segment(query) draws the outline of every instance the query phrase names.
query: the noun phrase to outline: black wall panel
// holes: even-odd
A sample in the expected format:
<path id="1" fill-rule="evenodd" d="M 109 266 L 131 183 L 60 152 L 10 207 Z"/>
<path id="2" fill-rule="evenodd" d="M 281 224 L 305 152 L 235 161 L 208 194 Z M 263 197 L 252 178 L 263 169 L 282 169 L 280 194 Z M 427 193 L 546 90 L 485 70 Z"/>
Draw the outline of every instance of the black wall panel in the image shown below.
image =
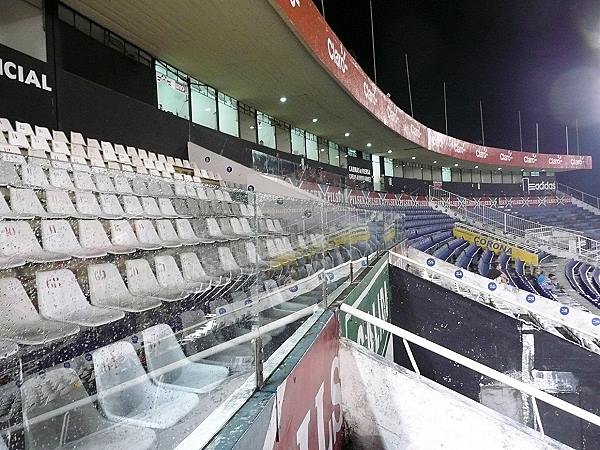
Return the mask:
<path id="1" fill-rule="evenodd" d="M 79 131 L 85 136 L 142 148 L 176 157 L 187 158 L 187 146 L 189 131 L 188 121 L 159 110 L 155 107 L 91 82 L 68 72 L 60 70 L 57 75 L 60 93 L 58 106 L 59 116 L 59 129 L 66 131 Z"/>
<path id="2" fill-rule="evenodd" d="M 521 361 L 522 347 L 520 335 L 520 322 L 480 304 L 398 268 L 390 266 L 390 276 L 393 295 L 391 305 L 391 318 L 393 324 L 412 332 L 504 373 L 517 372 L 521 371 Z M 480 375 L 468 369 L 456 365 L 447 359 L 415 346 L 411 346 L 421 373 L 427 377 L 474 400 L 479 401 Z M 412 368 L 401 339 L 394 338 L 394 361 L 408 368 Z"/>
<path id="3" fill-rule="evenodd" d="M 56 21 L 56 61 L 58 67 L 101 85 L 153 106 L 157 106 L 157 93 L 154 67 L 148 67 L 101 43 L 71 26 L 61 21 Z"/>
<path id="4" fill-rule="evenodd" d="M 35 70 L 40 82 L 42 74 L 47 76 L 47 84 L 52 90 L 52 92 L 38 88 L 33 85 L 28 85 L 4 76 L 0 76 L 0 116 L 8 119 L 27 122 L 50 128 L 56 128 L 55 102 L 56 88 L 53 66 L 2 45 L 0 45 L 0 58 L 4 62 L 11 62 L 24 67 L 25 77 L 29 70 Z"/>

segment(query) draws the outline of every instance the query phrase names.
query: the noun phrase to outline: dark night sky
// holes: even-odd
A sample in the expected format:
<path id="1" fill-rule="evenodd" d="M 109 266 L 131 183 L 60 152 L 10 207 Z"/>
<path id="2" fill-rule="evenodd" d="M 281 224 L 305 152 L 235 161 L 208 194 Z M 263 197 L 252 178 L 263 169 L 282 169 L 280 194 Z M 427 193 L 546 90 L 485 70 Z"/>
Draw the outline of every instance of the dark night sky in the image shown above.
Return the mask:
<path id="1" fill-rule="evenodd" d="M 479 99 L 483 100 L 486 145 L 519 149 L 518 109 L 522 115 L 524 149 L 535 150 L 535 121 L 539 122 L 540 136 L 540 151 L 565 152 L 565 125 L 569 125 L 570 151 L 574 154 L 576 147 L 575 118 L 579 123 L 581 152 L 600 157 L 597 144 L 600 140 L 600 0 L 508 0 L 500 2 L 476 0 L 442 1 L 424 0 L 373 0 L 378 84 L 404 111 L 410 111 L 409 105 L 404 54 L 408 53 L 415 118 L 436 130 L 444 131 L 443 99 L 443 80 L 447 85 L 449 134 L 473 142 L 481 142 L 479 115 Z M 324 0 L 326 19 L 366 72 L 373 78 L 369 8 L 369 0 Z M 320 7 L 322 0 L 313 0 Z"/>

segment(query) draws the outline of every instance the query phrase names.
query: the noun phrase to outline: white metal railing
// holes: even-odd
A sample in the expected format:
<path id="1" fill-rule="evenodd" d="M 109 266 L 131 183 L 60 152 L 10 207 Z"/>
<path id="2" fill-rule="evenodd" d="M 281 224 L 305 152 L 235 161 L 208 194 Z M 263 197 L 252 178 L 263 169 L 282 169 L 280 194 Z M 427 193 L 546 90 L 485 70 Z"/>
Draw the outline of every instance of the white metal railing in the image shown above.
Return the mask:
<path id="1" fill-rule="evenodd" d="M 434 186 L 429 186 L 429 200 L 432 205 L 454 212 L 463 220 L 476 226 L 491 228 L 502 234 L 510 234 L 523 240 L 530 245 L 538 248 L 545 246 L 553 252 L 561 255 L 568 254 L 580 260 L 597 266 L 600 261 L 600 242 L 584 236 L 579 231 L 545 225 L 484 205 L 478 200 L 464 197 Z"/>
<path id="2" fill-rule="evenodd" d="M 415 373 L 421 376 L 418 366 L 409 345 L 411 343 L 450 360 L 462 366 L 477 372 L 482 375 L 509 386 L 531 397 L 534 415 L 539 432 L 544 435 L 543 427 L 537 406 L 537 399 L 594 425 L 600 426 L 600 417 L 543 391 L 530 384 L 525 383 L 521 381 L 464 356 L 439 344 L 430 341 L 424 338 L 346 304 L 341 304 L 340 310 L 362 321 L 369 323 L 402 339 Z"/>
<path id="3" fill-rule="evenodd" d="M 593 195 L 560 183 L 557 183 L 557 194 L 565 194 L 583 202 L 600 210 L 600 197 Z"/>

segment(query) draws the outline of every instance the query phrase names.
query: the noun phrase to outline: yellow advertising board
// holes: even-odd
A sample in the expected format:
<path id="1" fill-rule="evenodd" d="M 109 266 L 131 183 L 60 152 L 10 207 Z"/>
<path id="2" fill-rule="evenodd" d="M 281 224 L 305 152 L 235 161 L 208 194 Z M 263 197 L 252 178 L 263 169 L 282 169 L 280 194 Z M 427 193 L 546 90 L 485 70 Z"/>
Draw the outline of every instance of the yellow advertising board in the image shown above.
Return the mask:
<path id="1" fill-rule="evenodd" d="M 538 257 L 536 254 L 520 248 L 514 245 L 504 241 L 499 238 L 483 234 L 470 230 L 465 229 L 458 227 L 453 228 L 453 235 L 457 238 L 462 238 L 469 243 L 473 243 L 496 254 L 506 253 L 514 259 L 519 259 L 529 265 L 536 266 L 539 264 Z"/>

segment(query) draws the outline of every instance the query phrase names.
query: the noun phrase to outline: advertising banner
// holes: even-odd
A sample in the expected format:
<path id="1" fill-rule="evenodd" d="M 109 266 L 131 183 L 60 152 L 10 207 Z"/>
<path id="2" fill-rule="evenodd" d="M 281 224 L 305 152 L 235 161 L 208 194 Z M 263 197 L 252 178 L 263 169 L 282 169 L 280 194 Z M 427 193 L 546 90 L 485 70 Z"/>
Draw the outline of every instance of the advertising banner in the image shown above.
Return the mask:
<path id="1" fill-rule="evenodd" d="M 469 230 L 459 227 L 455 227 L 452 234 L 457 238 L 461 238 L 470 243 L 473 243 L 482 248 L 490 250 L 496 254 L 505 253 L 509 255 L 514 259 L 519 259 L 529 265 L 537 266 L 539 263 L 537 254 L 530 252 L 497 237 L 480 232 Z"/>
<path id="2" fill-rule="evenodd" d="M 388 258 L 384 257 L 375 265 L 349 294 L 344 301 L 351 306 L 386 321 L 390 322 L 390 297 L 388 269 Z M 360 344 L 383 357 L 386 353 L 390 335 L 379 328 L 359 320 L 345 313 L 340 313 L 340 317 L 342 336 Z"/>
<path id="3" fill-rule="evenodd" d="M 338 82 L 343 89 L 383 124 L 404 138 L 419 146 L 440 154 L 478 163 L 516 167 L 527 170 L 536 169 L 592 169 L 592 156 L 549 154 L 516 151 L 482 146 L 457 139 L 428 128 L 402 110 L 380 89 L 369 78 L 328 25 L 312 1 L 296 0 L 271 0 L 282 17 L 286 20 L 319 62 Z"/>

